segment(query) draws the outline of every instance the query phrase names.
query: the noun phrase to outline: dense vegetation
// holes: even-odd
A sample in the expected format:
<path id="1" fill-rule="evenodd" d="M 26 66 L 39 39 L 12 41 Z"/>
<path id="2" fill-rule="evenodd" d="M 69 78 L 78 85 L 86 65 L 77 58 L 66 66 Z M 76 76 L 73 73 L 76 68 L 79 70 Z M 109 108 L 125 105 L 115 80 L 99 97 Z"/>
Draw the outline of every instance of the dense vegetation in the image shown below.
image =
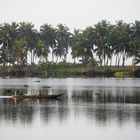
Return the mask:
<path id="1" fill-rule="evenodd" d="M 136 21 L 133 23 L 125 23 L 122 21 L 117 21 L 115 25 L 105 20 L 101 21 L 93 26 L 88 27 L 83 30 L 75 29 L 72 34 L 67 26 L 62 24 L 58 24 L 56 28 L 52 27 L 52 25 L 46 24 L 42 25 L 39 31 L 35 29 L 33 24 L 28 22 L 14 23 L 16 22 L 10 23 L 6 23 L 0 24 L 0 65 L 4 67 L 9 66 L 17 67 L 23 69 L 29 66 L 33 66 L 36 58 L 40 59 L 39 60 L 38 66 L 42 66 L 44 64 L 51 64 L 56 65 L 59 59 L 63 60 L 63 62 L 66 62 L 69 50 L 71 50 L 71 54 L 74 64 L 78 59 L 82 66 L 97 66 L 103 67 L 101 66 L 107 67 L 112 65 L 112 58 L 115 57 L 116 59 L 115 65 L 119 67 L 120 65 L 123 67 L 125 66 L 125 62 L 127 58 L 132 58 L 132 62 L 133 66 L 140 62 L 140 21 Z M 48 57 L 51 52 L 52 58 L 51 62 L 49 62 Z M 28 64 L 28 59 L 30 59 L 32 63 Z"/>

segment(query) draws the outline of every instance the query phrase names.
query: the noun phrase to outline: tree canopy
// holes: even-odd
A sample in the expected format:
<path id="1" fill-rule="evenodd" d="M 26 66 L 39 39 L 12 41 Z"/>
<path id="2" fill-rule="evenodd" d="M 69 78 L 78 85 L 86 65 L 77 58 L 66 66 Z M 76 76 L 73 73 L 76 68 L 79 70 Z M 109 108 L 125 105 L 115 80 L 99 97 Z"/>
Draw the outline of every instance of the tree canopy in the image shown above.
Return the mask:
<path id="1" fill-rule="evenodd" d="M 23 65 L 21 66 L 27 65 L 28 59 L 30 59 L 32 64 L 34 63 L 36 58 L 38 58 L 40 62 L 46 62 L 50 61 L 48 57 L 50 53 L 52 56 L 52 60 L 54 63 L 54 58 L 61 59 L 66 62 L 68 53 L 71 52 L 70 54 L 76 63 L 75 59 L 79 60 L 79 62 L 85 65 L 95 65 L 95 63 L 101 66 L 106 66 L 112 63 L 112 58 L 115 57 L 116 59 L 116 65 L 118 66 L 122 65 L 123 67 L 127 58 L 132 58 L 134 64 L 140 63 L 140 21 L 136 21 L 133 23 L 126 23 L 121 20 L 116 22 L 116 24 L 112 24 L 105 20 L 103 20 L 92 26 L 87 27 L 83 30 L 75 29 L 73 34 L 65 24 L 59 24 L 55 27 L 47 23 L 46 23 L 41 26 L 39 31 L 36 30 L 33 23 L 27 22 L 16 23 L 16 22 L 0 24 L 0 64 L 3 65 Z M 122 62 L 122 64 L 119 63 Z"/>

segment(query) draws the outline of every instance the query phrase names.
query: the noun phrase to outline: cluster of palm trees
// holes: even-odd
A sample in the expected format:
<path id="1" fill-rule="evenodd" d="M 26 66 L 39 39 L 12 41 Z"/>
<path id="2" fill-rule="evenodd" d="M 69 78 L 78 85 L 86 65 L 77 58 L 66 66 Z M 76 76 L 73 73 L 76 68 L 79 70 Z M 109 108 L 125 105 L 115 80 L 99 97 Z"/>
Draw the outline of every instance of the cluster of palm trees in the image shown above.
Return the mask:
<path id="1" fill-rule="evenodd" d="M 93 26 L 88 27 L 83 30 L 75 29 L 72 34 L 67 26 L 62 24 L 58 24 L 56 28 L 52 27 L 52 25 L 46 24 L 42 25 L 39 31 L 35 29 L 34 25 L 30 22 L 12 23 L 6 23 L 0 24 L 0 64 L 5 66 L 10 64 L 15 65 L 28 65 L 28 59 L 30 59 L 32 65 L 37 57 L 40 62 L 49 62 L 48 57 L 51 53 L 53 62 L 59 59 L 59 58 L 66 62 L 68 53 L 71 51 L 71 55 L 74 61 L 79 59 L 83 64 L 95 64 L 95 58 L 100 66 L 104 65 L 104 66 L 112 64 L 112 58 L 116 58 L 116 65 L 120 65 L 121 61 L 123 67 L 127 58 L 132 58 L 134 64 L 140 62 L 140 21 L 136 21 L 132 24 L 128 23 L 124 23 L 123 21 L 117 21 L 116 24 L 112 24 L 106 20 L 102 20 Z"/>
<path id="2" fill-rule="evenodd" d="M 115 25 L 111 24 L 105 20 L 101 20 L 103 21 L 99 22 L 92 27 L 88 27 L 84 30 L 80 32 L 79 30 L 75 30 L 73 35 L 75 40 L 72 49 L 72 54 L 73 58 L 81 57 L 84 63 L 88 63 L 96 58 L 98 58 L 98 62 L 100 66 L 105 65 L 103 66 L 111 65 L 112 63 L 112 58 L 115 58 L 115 65 L 120 66 L 120 62 L 122 62 L 122 66 L 124 66 L 127 58 L 132 58 L 133 62 L 135 64 L 140 62 L 140 21 L 135 21 L 135 23 L 130 23 L 132 24 L 125 23 L 121 20 L 117 21 Z"/>
<path id="3" fill-rule="evenodd" d="M 17 23 L 14 22 L 10 24 L 9 23 L 5 23 L 0 25 L 0 63 L 1 65 L 12 64 L 23 65 L 27 65 L 28 59 L 32 60 L 31 61 L 31 65 L 32 64 L 37 56 L 41 62 L 43 61 L 47 62 L 49 53 L 52 53 L 52 58 L 57 57 L 65 57 L 66 60 L 66 58 L 70 44 L 70 39 L 73 35 L 69 32 L 69 28 L 64 25 L 61 24 L 57 25 L 56 29 L 51 26 L 52 25 L 46 24 L 45 24 L 40 27 L 40 32 L 35 29 L 33 24 L 29 22 L 25 22 Z M 27 57 L 30 56 L 30 58 Z"/>

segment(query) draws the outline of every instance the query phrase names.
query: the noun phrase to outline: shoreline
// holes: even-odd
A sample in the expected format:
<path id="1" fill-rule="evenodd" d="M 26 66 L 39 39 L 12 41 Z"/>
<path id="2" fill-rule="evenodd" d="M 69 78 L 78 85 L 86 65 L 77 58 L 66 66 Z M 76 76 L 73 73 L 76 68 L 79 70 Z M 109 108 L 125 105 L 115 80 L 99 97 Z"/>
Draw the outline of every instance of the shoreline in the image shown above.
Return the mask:
<path id="1" fill-rule="evenodd" d="M 93 77 L 91 78 L 98 77 L 113 77 L 120 78 L 135 77 L 140 78 L 140 67 L 138 66 L 136 66 L 135 71 L 133 71 L 132 66 L 118 67 L 113 66 L 105 67 L 67 67 L 58 66 L 54 67 L 53 66 L 48 68 L 48 66 L 44 67 L 40 66 L 24 66 L 22 69 L 17 67 L 16 68 L 13 66 L 8 66 L 2 67 L 1 65 L 0 70 L 0 76 L 3 77 L 27 77 L 50 78 L 58 78 L 81 77 Z"/>

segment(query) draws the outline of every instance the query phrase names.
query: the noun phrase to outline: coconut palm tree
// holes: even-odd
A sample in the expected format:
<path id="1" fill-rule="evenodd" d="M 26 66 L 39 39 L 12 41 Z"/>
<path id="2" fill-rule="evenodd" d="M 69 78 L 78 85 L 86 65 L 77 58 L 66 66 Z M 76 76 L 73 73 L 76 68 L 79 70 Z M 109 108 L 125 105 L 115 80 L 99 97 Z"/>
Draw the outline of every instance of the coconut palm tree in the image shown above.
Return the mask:
<path id="1" fill-rule="evenodd" d="M 46 45 L 46 42 L 41 40 L 38 40 L 36 46 L 36 50 L 35 51 L 36 55 L 39 59 L 40 64 L 41 63 L 44 62 L 48 62 L 48 56 L 50 52 L 50 49 L 48 45 Z"/>
<path id="2" fill-rule="evenodd" d="M 94 42 L 94 37 L 95 35 L 93 27 L 87 27 L 86 29 L 82 31 L 78 30 L 74 30 L 73 41 L 72 47 L 72 51 L 71 53 L 73 58 L 81 58 L 81 62 L 85 65 L 87 65 L 92 62 L 94 62 L 94 58 L 93 54 L 94 54 L 93 50 Z"/>
<path id="3" fill-rule="evenodd" d="M 94 51 L 93 49 L 94 45 L 94 41 L 95 33 L 93 27 L 88 27 L 83 31 L 81 41 L 81 51 L 79 52 L 83 52 L 81 54 L 82 60 L 84 64 L 88 64 L 94 61 L 94 54 L 93 56 Z"/>
<path id="4" fill-rule="evenodd" d="M 26 55 L 27 51 L 26 49 L 28 49 L 24 46 L 26 46 L 26 42 L 22 40 L 15 40 L 13 47 L 13 51 L 12 49 L 13 54 L 12 52 L 13 59 L 15 63 L 16 64 L 20 66 L 24 66 L 27 62 L 26 63 L 27 59 L 26 60 L 27 53 Z"/>
<path id="5" fill-rule="evenodd" d="M 132 24 L 131 29 L 131 43 L 130 41 L 131 45 L 131 46 L 128 52 L 128 54 L 131 58 L 132 56 L 132 63 L 133 71 L 135 71 L 135 65 L 139 63 L 140 63 L 140 21 L 134 21 L 136 22 Z"/>
<path id="6" fill-rule="evenodd" d="M 69 46 L 70 48 L 70 39 L 71 33 L 69 32 L 69 28 L 66 26 L 62 24 L 58 24 L 57 26 L 56 33 L 56 46 L 53 51 L 53 52 L 56 56 L 57 58 L 60 57 L 60 58 L 64 57 L 65 62 L 67 57 Z"/>
<path id="7" fill-rule="evenodd" d="M 51 26 L 53 25 L 45 24 L 41 26 L 40 29 L 40 39 L 45 42 L 46 50 L 48 50 L 48 47 L 51 47 L 52 51 L 52 61 L 54 61 L 53 58 L 54 60 L 53 50 L 56 46 L 56 34 L 55 29 Z M 46 51 L 46 53 L 48 57 L 48 53 Z"/>
<path id="8" fill-rule="evenodd" d="M 12 58 L 12 51 L 15 39 L 16 39 L 18 32 L 18 24 L 14 22 L 10 23 L 12 24 L 7 23 L 1 24 L 0 27 L 0 35 L 1 51 L 3 55 L 4 53 L 6 58 L 4 64 L 4 65 L 8 62 L 10 62 L 11 64 L 12 60 L 11 62 Z"/>
<path id="9" fill-rule="evenodd" d="M 82 37 L 82 32 L 78 29 L 74 29 L 74 33 L 72 37 L 71 46 L 72 51 L 71 52 L 72 58 L 74 59 L 74 63 L 75 63 L 75 59 L 79 57 L 78 54 L 79 50 L 79 46 L 81 35 Z"/>
<path id="10" fill-rule="evenodd" d="M 116 27 L 116 31 L 118 35 L 117 34 L 117 39 L 118 41 L 116 45 L 116 49 L 115 47 L 116 53 L 117 53 L 119 57 L 118 59 L 120 60 L 121 57 L 122 59 L 122 65 L 124 68 L 125 62 L 125 61 L 127 58 L 127 53 L 130 47 L 131 35 L 130 24 L 125 23 L 121 20 L 122 21 L 117 21 Z M 118 65 L 119 67 L 119 64 Z"/>
<path id="11" fill-rule="evenodd" d="M 37 30 L 34 29 L 34 25 L 32 23 L 28 22 L 21 22 L 19 25 L 19 31 L 17 39 L 26 42 L 25 45 L 25 50 L 30 51 L 31 57 L 31 64 L 34 63 L 34 58 L 35 52 L 34 54 L 35 46 L 35 41 L 36 43 L 38 33 Z M 27 58 L 27 57 L 26 55 L 26 60 Z M 25 53 L 27 54 L 27 52 Z M 27 60 L 25 61 L 27 62 Z"/>
<path id="12" fill-rule="evenodd" d="M 96 24 L 95 23 L 94 29 L 95 27 L 95 48 L 94 50 L 96 54 L 99 58 L 100 64 L 101 67 L 104 61 L 104 67 L 107 62 L 105 61 L 107 60 L 108 62 L 108 56 L 110 59 L 110 54 L 108 53 L 110 53 L 109 38 L 110 27 L 110 23 L 105 20 L 102 20 L 102 21 Z"/>

